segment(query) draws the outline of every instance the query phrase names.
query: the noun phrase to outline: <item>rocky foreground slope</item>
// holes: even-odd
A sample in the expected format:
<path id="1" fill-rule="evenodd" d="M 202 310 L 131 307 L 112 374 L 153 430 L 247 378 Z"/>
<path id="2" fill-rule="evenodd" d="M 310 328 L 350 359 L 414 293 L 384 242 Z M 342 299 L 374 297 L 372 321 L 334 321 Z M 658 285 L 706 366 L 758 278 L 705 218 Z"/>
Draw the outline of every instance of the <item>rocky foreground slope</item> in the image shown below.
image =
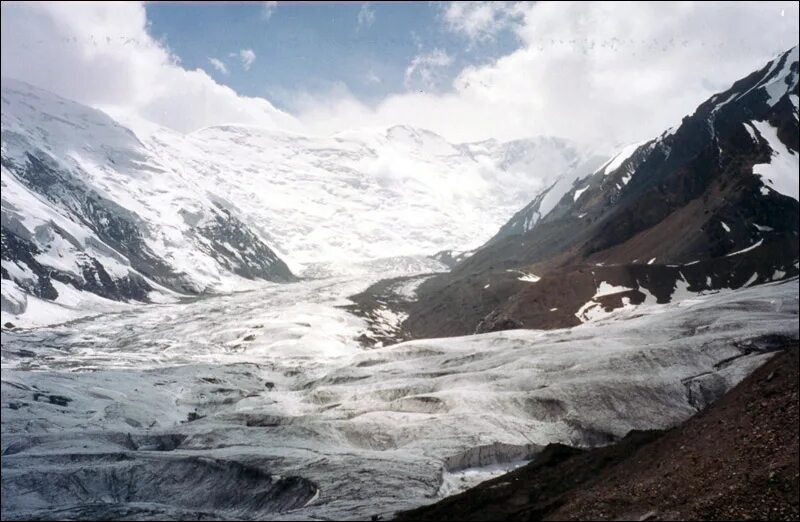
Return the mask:
<path id="1" fill-rule="evenodd" d="M 794 47 L 705 102 L 676 127 L 643 144 L 627 148 L 588 177 L 578 179 L 547 213 L 539 212 L 549 193 L 545 191 L 507 223 L 494 238 L 455 266 L 450 273 L 431 278 L 418 288 L 417 300 L 400 309 L 408 316 L 401 326 L 406 338 L 457 335 L 514 328 L 554 328 L 574 326 L 606 315 L 611 310 L 650 302 L 669 303 L 703 291 L 740 288 L 795 276 L 798 272 L 798 195 L 800 144 L 798 129 L 798 49 Z"/>
<path id="2" fill-rule="evenodd" d="M 800 515 L 800 431 L 798 380 L 800 376 L 799 352 L 797 344 L 786 347 L 709 408 L 671 430 L 632 432 L 616 444 L 591 450 L 582 450 L 560 445 L 550 445 L 528 465 L 433 505 L 400 514 L 396 520 L 797 520 Z"/>

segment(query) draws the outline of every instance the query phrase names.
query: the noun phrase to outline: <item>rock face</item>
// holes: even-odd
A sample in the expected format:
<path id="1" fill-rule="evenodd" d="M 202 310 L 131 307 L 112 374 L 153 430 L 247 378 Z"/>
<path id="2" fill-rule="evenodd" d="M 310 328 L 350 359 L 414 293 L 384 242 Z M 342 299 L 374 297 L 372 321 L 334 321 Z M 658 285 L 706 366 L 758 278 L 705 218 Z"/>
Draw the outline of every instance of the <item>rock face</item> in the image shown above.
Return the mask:
<path id="1" fill-rule="evenodd" d="M 76 304 L 75 297 L 91 295 L 114 301 L 148 301 L 153 290 L 191 294 L 227 287 L 241 279 L 258 279 L 281 282 L 295 280 L 291 272 L 255 229 L 245 222 L 239 209 L 212 194 L 199 191 L 147 148 L 133 133 L 103 113 L 63 99 L 26 84 L 4 79 L 2 87 L 2 253 L 3 311 L 16 315 L 25 312 L 26 301 L 18 298 L 20 291 L 36 298 L 67 305 Z"/>
<path id="2" fill-rule="evenodd" d="M 474 333 L 476 334 L 492 332 L 512 329 L 523 328 L 524 324 L 520 321 L 512 318 L 500 312 L 494 311 L 489 314 L 479 322 Z"/>
<path id="3" fill-rule="evenodd" d="M 509 326 L 522 322 L 526 328 L 553 328 L 570 326 L 605 315 L 614 309 L 649 301 L 663 303 L 708 291 L 737 288 L 797 276 L 798 264 L 798 49 L 794 47 L 701 105 L 676 128 L 644 143 L 628 147 L 587 177 L 576 179 L 556 203 L 548 203 L 544 214 L 540 211 L 553 187 L 540 194 L 500 229 L 497 235 L 446 274 L 430 279 L 418 289 L 418 299 L 402 328 L 413 337 L 469 334 L 488 315 L 507 317 Z"/>
<path id="4" fill-rule="evenodd" d="M 458 265 L 461 262 L 469 257 L 474 252 L 468 251 L 442 250 L 431 256 L 430 257 L 446 266 L 446 267 L 451 269 Z"/>

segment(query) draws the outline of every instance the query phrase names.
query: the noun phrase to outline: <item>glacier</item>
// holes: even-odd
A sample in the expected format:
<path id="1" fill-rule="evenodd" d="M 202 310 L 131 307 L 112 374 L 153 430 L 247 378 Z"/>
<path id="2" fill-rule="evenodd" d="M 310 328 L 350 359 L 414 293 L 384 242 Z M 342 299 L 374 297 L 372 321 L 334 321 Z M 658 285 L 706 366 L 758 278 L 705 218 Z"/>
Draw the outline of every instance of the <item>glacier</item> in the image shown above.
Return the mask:
<path id="1" fill-rule="evenodd" d="M 513 330 L 464 337 L 410 341 L 385 348 L 365 349 L 355 340 L 366 326 L 363 320 L 343 310 L 348 298 L 380 277 L 342 276 L 285 285 L 266 283 L 254 289 L 180 303 L 153 304 L 44 328 L 2 330 L 2 518 L 140 518 L 364 519 L 418 506 L 462 487 L 533 458 L 548 443 L 592 446 L 609 443 L 633 429 L 667 428 L 682 421 L 724 393 L 790 339 L 797 339 L 797 279 L 734 291 L 710 293 L 667 304 L 642 305 L 569 329 L 545 331 Z"/>

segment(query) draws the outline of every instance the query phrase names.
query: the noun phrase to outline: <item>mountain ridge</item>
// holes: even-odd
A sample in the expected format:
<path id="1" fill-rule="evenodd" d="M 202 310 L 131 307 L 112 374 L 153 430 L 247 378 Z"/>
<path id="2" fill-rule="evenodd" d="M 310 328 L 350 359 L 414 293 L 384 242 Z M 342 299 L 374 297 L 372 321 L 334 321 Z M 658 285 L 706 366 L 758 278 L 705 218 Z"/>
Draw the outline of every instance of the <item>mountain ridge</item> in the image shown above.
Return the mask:
<path id="1" fill-rule="evenodd" d="M 509 328 L 560 328 L 607 316 L 619 307 L 634 307 L 649 300 L 662 303 L 704 292 L 740 287 L 795 276 L 798 272 L 798 201 L 785 187 L 797 186 L 797 93 L 798 62 L 796 46 L 703 103 L 677 127 L 617 155 L 587 177 L 576 180 L 547 214 L 530 219 L 542 195 L 514 216 L 490 241 L 453 267 L 452 272 L 429 279 L 418 290 L 419 300 L 409 305 L 403 328 L 411 338 L 458 335 Z M 619 290 L 603 296 L 600 291 L 603 282 Z"/>

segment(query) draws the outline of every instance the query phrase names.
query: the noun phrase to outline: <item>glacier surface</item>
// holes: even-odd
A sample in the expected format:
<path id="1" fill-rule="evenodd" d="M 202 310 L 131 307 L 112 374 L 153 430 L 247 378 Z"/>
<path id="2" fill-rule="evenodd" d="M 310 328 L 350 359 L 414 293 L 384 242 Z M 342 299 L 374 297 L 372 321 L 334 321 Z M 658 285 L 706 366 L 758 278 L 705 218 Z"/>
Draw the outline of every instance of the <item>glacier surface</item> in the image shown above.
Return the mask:
<path id="1" fill-rule="evenodd" d="M 339 306 L 379 277 L 359 274 L 283 285 L 265 284 L 251 290 L 187 302 L 133 308 L 46 328 L 3 330 L 2 351 L 2 518 L 136 518 L 363 519 L 417 506 L 532 458 L 549 442 L 586 446 L 609 443 L 632 429 L 667 428 L 689 417 L 735 384 L 789 339 L 797 339 L 797 280 L 705 295 L 664 305 L 644 305 L 569 329 L 546 331 L 514 330 L 457 338 L 417 340 L 379 349 L 364 349 L 355 341 L 367 326 Z"/>

